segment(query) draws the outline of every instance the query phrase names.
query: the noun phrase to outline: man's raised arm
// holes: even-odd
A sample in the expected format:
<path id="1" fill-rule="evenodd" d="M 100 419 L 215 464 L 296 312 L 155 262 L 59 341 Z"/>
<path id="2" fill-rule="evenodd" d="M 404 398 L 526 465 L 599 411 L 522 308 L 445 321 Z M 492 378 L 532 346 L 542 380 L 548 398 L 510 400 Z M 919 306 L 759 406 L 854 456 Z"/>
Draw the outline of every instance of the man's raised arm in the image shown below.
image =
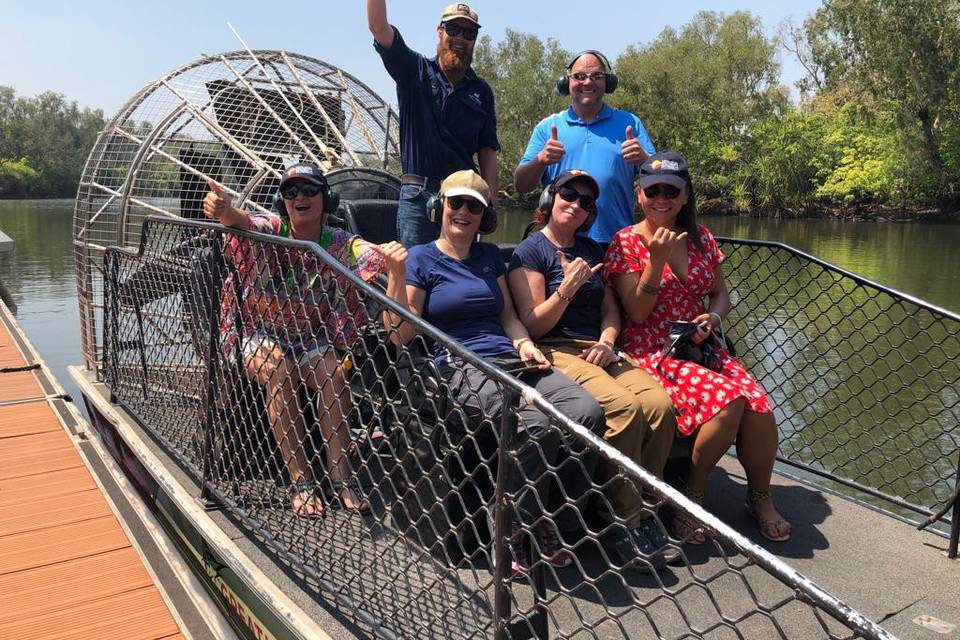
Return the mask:
<path id="1" fill-rule="evenodd" d="M 376 42 L 383 48 L 388 49 L 393 45 L 394 37 L 394 31 L 387 18 L 386 4 L 386 0 L 367 0 L 367 15 L 368 27 Z"/>

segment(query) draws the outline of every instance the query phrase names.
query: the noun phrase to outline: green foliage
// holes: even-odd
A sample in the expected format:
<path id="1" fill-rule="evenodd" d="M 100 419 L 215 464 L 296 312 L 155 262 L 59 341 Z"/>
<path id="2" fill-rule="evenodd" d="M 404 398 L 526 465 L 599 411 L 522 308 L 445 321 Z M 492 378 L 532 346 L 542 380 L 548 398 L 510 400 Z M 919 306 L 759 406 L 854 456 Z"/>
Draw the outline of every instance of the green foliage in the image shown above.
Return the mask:
<path id="1" fill-rule="evenodd" d="M 67 102 L 64 96 L 49 92 L 30 98 L 17 97 L 13 89 L 0 86 L 0 158 L 27 158 L 35 176 L 25 178 L 16 194 L 20 197 L 70 197 L 75 194 L 83 165 L 100 129 L 105 125 L 101 110 L 80 109 L 75 102 Z M 4 197 L 14 197 L 14 191 L 2 191 Z"/>
<path id="2" fill-rule="evenodd" d="M 871 99 L 894 115 L 900 133 L 898 146 L 889 149 L 907 158 L 914 175 L 912 189 L 916 197 L 944 200 L 956 194 L 959 175 L 945 159 L 951 152 L 941 139 L 946 130 L 956 126 L 960 99 L 960 3 L 955 1 L 903 0 L 825 0 L 824 4 L 807 23 L 808 41 L 814 43 L 813 57 L 824 70 L 824 88 L 828 91 L 850 91 L 855 102 L 868 106 Z M 869 174 L 883 170 L 878 166 L 864 172 Z"/>
<path id="3" fill-rule="evenodd" d="M 37 171 L 30 166 L 26 157 L 19 160 L 12 160 L 0 159 L 0 198 L 22 198 L 27 196 L 39 175 Z"/>
<path id="4" fill-rule="evenodd" d="M 554 80 L 563 75 L 569 52 L 561 48 L 552 38 L 544 42 L 534 35 L 520 33 L 507 29 L 504 39 L 495 45 L 487 35 L 481 39 L 475 56 L 474 69 L 491 85 L 496 101 L 498 134 L 502 149 L 500 156 L 500 188 L 514 195 L 512 174 L 525 148 L 535 124 L 547 115 L 562 110 L 567 104 L 567 100 L 555 92 Z"/>
<path id="5" fill-rule="evenodd" d="M 613 103 L 640 115 L 659 149 L 674 149 L 686 155 L 696 176 L 699 190 L 707 197 L 728 196 L 744 207 L 752 201 L 747 169 L 750 160 L 743 151 L 749 140 L 750 128 L 760 121 L 776 116 L 786 107 L 787 101 L 778 84 L 779 69 L 775 43 L 764 35 L 759 19 L 746 12 L 739 11 L 728 15 L 702 11 L 678 32 L 668 27 L 652 43 L 630 47 L 615 62 L 621 88 L 613 97 Z"/>

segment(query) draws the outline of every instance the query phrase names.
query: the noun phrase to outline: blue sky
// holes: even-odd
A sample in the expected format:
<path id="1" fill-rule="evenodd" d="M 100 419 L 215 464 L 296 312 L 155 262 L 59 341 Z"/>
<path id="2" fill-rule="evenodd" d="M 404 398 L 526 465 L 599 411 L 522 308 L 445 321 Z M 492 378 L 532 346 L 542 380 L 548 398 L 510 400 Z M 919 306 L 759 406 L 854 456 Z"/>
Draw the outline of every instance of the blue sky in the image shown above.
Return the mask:
<path id="1" fill-rule="evenodd" d="M 283 49 L 322 59 L 345 69 L 395 105 L 394 86 L 381 66 L 366 25 L 364 0 L 319 0 L 312 2 L 279 2 L 170 0 L 150 3 L 97 0 L 70 2 L 0 0 L 0 85 L 12 86 L 22 97 L 48 90 L 59 92 L 83 106 L 101 108 L 111 117 L 140 87 L 205 53 L 213 54 L 242 48 L 225 24 L 229 20 L 253 49 Z M 744 9 L 760 17 L 768 34 L 774 34 L 779 23 L 788 18 L 799 24 L 820 5 L 820 0 L 794 0 L 788 3 L 763 0 L 707 0 L 700 2 L 631 3 L 609 0 L 530 2 L 519 0 L 476 0 L 470 4 L 478 13 L 485 33 L 499 41 L 506 28 L 557 40 L 570 51 L 597 47 L 613 59 L 629 45 L 650 43 L 666 26 L 680 27 L 702 9 L 726 13 Z M 387 3 L 389 16 L 411 46 L 425 53 L 435 50 L 435 27 L 446 0 L 396 0 Z M 782 79 L 789 86 L 800 77 L 800 68 L 788 54 L 782 55 Z"/>

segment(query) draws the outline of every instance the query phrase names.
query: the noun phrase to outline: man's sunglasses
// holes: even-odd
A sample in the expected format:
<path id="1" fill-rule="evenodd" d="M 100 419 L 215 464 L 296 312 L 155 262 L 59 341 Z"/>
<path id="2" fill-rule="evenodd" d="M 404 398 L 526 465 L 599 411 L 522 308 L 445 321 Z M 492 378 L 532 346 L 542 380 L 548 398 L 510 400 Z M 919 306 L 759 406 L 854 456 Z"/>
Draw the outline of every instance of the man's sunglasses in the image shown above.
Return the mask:
<path id="1" fill-rule="evenodd" d="M 579 82 L 584 82 L 589 79 L 594 82 L 598 82 L 606 79 L 606 73 L 601 71 L 591 72 L 592 73 L 581 72 L 577 72 L 569 74 L 569 77 Z"/>
<path id="2" fill-rule="evenodd" d="M 456 211 L 460 209 L 465 205 L 470 213 L 476 215 L 483 213 L 484 207 L 483 203 L 477 200 L 460 196 L 451 196 L 446 199 L 447 203 L 452 211 Z"/>
<path id="3" fill-rule="evenodd" d="M 302 193 L 304 196 L 309 198 L 317 195 L 323 191 L 323 188 L 319 186 L 307 183 L 301 184 L 293 183 L 280 188 L 281 196 L 286 200 L 291 200 L 297 197 L 297 195 Z"/>
<path id="4" fill-rule="evenodd" d="M 590 211 L 594 210 L 596 202 L 596 198 L 592 195 L 579 193 L 577 190 L 571 187 L 564 186 L 559 188 L 557 193 L 564 201 L 571 202 L 579 201 L 580 206 L 585 210 Z"/>
<path id="5" fill-rule="evenodd" d="M 474 41 L 478 38 L 479 29 L 474 27 L 465 27 L 448 22 L 443 22 L 442 25 L 447 35 L 451 37 L 461 37 L 469 41 Z"/>
<path id="6" fill-rule="evenodd" d="M 649 199 L 653 199 L 662 195 L 664 198 L 672 200 L 678 198 L 681 193 L 680 189 L 671 185 L 655 185 L 643 189 L 645 196 Z"/>

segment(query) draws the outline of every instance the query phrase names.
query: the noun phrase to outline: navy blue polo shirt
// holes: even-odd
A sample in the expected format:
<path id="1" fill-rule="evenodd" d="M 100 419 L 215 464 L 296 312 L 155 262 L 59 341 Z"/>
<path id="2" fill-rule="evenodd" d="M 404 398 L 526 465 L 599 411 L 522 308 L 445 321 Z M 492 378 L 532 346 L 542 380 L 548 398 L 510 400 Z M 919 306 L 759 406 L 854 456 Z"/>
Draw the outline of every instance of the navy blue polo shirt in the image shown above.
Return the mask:
<path id="1" fill-rule="evenodd" d="M 394 42 L 388 50 L 374 42 L 374 47 L 381 57 L 386 69 L 396 83 L 400 118 L 401 167 L 403 172 L 441 180 L 457 170 L 477 168 L 472 157 L 481 148 L 501 149 L 497 138 L 494 99 L 491 87 L 470 68 L 462 79 L 454 88 L 443 74 L 435 57 L 429 59 L 409 48 L 403 40 L 398 30 L 394 27 Z"/>

